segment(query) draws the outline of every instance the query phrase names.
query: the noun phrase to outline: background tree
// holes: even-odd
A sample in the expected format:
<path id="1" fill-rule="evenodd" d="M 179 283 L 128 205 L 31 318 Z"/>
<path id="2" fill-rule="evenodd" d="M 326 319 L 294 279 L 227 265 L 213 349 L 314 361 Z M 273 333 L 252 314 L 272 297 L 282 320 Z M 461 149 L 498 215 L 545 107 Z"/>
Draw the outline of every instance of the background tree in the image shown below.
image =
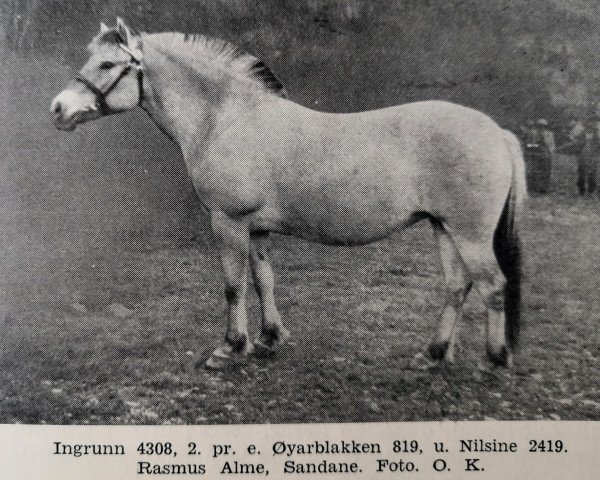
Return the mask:
<path id="1" fill-rule="evenodd" d="M 9 47 L 14 50 L 20 51 L 33 48 L 34 44 L 34 37 L 39 29 L 36 24 L 41 4 L 41 0 L 6 0 L 2 6 L 2 33 Z"/>

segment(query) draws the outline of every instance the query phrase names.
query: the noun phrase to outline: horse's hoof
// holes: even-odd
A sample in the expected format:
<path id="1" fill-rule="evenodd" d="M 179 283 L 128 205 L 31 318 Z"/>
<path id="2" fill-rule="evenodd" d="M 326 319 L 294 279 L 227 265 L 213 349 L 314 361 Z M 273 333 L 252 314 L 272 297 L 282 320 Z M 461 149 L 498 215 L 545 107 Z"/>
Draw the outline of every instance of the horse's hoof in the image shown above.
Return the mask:
<path id="1" fill-rule="evenodd" d="M 425 371 L 430 370 L 438 366 L 440 362 L 433 361 L 428 358 L 425 354 L 421 353 L 417 353 L 412 359 L 409 364 L 409 368 L 416 370 Z"/>
<path id="2" fill-rule="evenodd" d="M 222 359 L 211 356 L 206 360 L 204 364 L 206 369 L 213 370 L 221 370 L 225 368 L 227 366 L 228 362 Z"/>
<path id="3" fill-rule="evenodd" d="M 275 350 L 289 339 L 291 335 L 289 331 L 282 326 L 270 329 L 264 329 L 259 338 L 254 341 L 254 347 L 256 348 L 256 352 L 260 354 L 272 354 Z"/>
<path id="4" fill-rule="evenodd" d="M 451 355 L 447 355 L 448 351 L 449 344 L 448 340 L 443 342 L 433 342 L 429 345 L 428 350 L 430 356 L 433 360 L 438 361 L 449 360 L 451 363 L 452 359 L 447 358 Z"/>
<path id="5" fill-rule="evenodd" d="M 489 345 L 488 344 L 486 348 L 487 354 L 487 359 L 495 365 L 509 368 L 513 366 L 513 361 L 512 354 L 506 346 L 504 345 L 499 348 L 494 348 Z"/>
<path id="6" fill-rule="evenodd" d="M 230 343 L 226 343 L 214 350 L 210 357 L 206 360 L 205 365 L 206 368 L 215 370 L 222 369 L 237 359 L 242 358 L 254 352 L 254 347 L 250 342 L 246 342 L 242 348 L 234 348 Z"/>
<path id="7" fill-rule="evenodd" d="M 275 354 L 275 348 L 262 340 L 262 337 L 254 341 L 254 355 L 261 357 L 271 356 Z"/>
<path id="8" fill-rule="evenodd" d="M 279 329 L 279 333 L 278 338 L 279 344 L 282 344 L 286 342 L 291 336 L 291 332 L 284 327 L 282 325 Z"/>
<path id="9" fill-rule="evenodd" d="M 225 343 L 213 351 L 210 357 L 206 360 L 205 365 L 208 369 L 221 369 L 225 367 L 231 360 L 232 355 L 233 351 L 233 347 L 227 343 Z"/>

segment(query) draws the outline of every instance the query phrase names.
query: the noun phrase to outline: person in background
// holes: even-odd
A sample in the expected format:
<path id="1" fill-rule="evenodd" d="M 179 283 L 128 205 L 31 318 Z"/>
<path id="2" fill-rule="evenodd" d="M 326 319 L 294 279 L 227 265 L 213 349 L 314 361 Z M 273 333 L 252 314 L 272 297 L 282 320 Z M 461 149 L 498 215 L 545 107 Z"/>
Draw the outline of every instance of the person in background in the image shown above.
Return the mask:
<path id="1" fill-rule="evenodd" d="M 585 138 L 585 128 L 584 124 L 580 119 L 576 117 L 570 123 L 569 140 L 576 146 L 575 150 L 581 151 L 583 147 Z"/>
<path id="2" fill-rule="evenodd" d="M 587 124 L 585 130 L 585 140 L 581 155 L 579 155 L 578 168 L 578 189 L 581 196 L 588 194 L 593 194 L 596 189 L 597 183 L 596 181 L 600 151 L 600 138 L 598 128 L 598 119 L 591 119 Z"/>
<path id="3" fill-rule="evenodd" d="M 537 121 L 536 126 L 541 139 L 542 155 L 540 169 L 540 193 L 548 193 L 550 190 L 552 174 L 552 169 L 556 148 L 554 132 L 549 127 L 549 123 L 547 119 L 542 118 Z"/>
<path id="4" fill-rule="evenodd" d="M 580 195 L 584 196 L 586 191 L 587 165 L 591 150 L 591 144 L 588 145 L 588 153 L 584 156 L 584 150 L 588 141 L 586 138 L 586 128 L 582 121 L 575 117 L 569 124 L 569 128 L 568 141 L 556 149 L 556 152 L 568 155 L 572 155 L 576 158 L 578 179 L 577 184 Z"/>
<path id="5" fill-rule="evenodd" d="M 549 123 L 547 119 L 541 118 L 543 119 L 538 120 L 538 124 L 541 128 L 544 141 L 553 157 L 554 156 L 556 149 L 555 135 L 553 130 L 549 128 Z"/>
<path id="6" fill-rule="evenodd" d="M 549 130 L 547 120 L 541 119 L 536 122 L 532 121 L 528 121 L 525 129 L 523 129 L 523 141 L 525 153 L 526 168 L 528 188 L 532 192 L 544 194 L 549 193 L 552 164 L 552 156 L 555 150 L 554 137 L 553 132 Z"/>
<path id="7" fill-rule="evenodd" d="M 534 131 L 535 122 L 532 120 L 528 120 L 525 125 L 520 125 L 520 134 L 521 140 L 523 144 L 523 148 L 526 149 L 527 145 L 530 141 L 534 141 L 533 136 L 534 134 L 533 129 Z"/>

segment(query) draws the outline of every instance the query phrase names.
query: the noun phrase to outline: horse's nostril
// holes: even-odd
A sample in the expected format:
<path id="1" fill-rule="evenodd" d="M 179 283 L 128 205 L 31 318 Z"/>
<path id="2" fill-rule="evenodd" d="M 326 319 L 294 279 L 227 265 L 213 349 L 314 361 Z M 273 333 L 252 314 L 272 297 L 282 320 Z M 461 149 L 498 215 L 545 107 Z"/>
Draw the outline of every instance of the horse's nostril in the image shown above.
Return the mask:
<path id="1" fill-rule="evenodd" d="M 62 109 L 62 104 L 61 106 L 60 102 L 56 102 L 53 109 L 54 113 L 57 114 L 61 113 Z"/>

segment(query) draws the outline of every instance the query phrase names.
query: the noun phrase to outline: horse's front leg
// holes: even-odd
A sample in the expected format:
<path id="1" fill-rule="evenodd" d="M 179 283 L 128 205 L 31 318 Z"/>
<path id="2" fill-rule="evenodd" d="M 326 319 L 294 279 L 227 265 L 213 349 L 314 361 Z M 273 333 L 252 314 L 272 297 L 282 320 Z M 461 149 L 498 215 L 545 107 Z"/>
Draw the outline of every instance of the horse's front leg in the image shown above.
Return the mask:
<path id="1" fill-rule="evenodd" d="M 289 331 L 282 324 L 280 315 L 277 309 L 274 296 L 274 277 L 270 262 L 270 242 L 269 233 L 264 232 L 262 233 L 252 234 L 250 241 L 250 262 L 255 288 L 260 301 L 262 313 L 262 324 L 261 335 L 255 342 L 255 347 L 267 353 L 272 351 L 290 337 Z"/>
<path id="2" fill-rule="evenodd" d="M 253 346 L 249 340 L 247 325 L 246 294 L 247 286 L 247 270 L 249 250 L 249 230 L 246 224 L 238 220 L 232 219 L 221 212 L 211 214 L 211 224 L 214 235 L 219 245 L 225 284 L 225 297 L 227 302 L 228 316 L 227 330 L 224 343 L 214 351 L 205 364 L 210 368 L 221 368 L 234 356 L 242 356 L 252 352 Z"/>

